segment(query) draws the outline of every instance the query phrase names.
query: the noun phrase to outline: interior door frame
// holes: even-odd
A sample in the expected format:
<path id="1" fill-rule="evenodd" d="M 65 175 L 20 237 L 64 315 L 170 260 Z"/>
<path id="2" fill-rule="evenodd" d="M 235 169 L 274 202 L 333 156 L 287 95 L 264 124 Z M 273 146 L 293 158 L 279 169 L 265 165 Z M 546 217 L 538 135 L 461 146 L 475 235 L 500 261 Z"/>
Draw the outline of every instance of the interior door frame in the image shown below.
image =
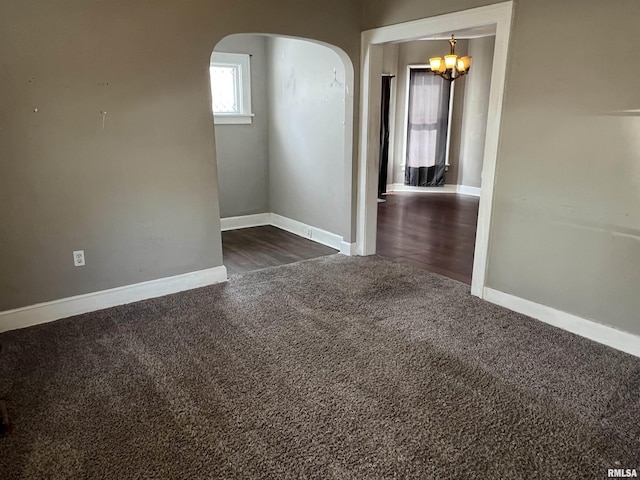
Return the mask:
<path id="1" fill-rule="evenodd" d="M 487 6 L 393 25 L 364 31 L 361 36 L 361 74 L 362 82 L 360 112 L 359 165 L 358 174 L 356 238 L 356 250 L 358 255 L 373 255 L 376 251 L 377 207 L 377 183 L 378 175 L 380 108 L 383 43 L 415 40 L 431 35 L 453 32 L 479 26 L 496 25 L 496 30 L 483 165 L 481 189 L 471 289 L 471 294 L 482 298 L 485 286 L 496 166 L 507 62 L 513 7 L 512 0 Z"/>

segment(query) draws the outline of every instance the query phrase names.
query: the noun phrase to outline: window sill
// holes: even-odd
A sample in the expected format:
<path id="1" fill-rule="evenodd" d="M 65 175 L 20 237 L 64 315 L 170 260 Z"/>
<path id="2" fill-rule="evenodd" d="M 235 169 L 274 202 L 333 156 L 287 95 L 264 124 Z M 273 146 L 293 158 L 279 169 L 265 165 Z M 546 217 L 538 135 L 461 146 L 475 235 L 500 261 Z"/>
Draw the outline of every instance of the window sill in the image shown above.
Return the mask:
<path id="1" fill-rule="evenodd" d="M 252 121 L 255 114 L 214 114 L 214 124 L 252 124 Z"/>

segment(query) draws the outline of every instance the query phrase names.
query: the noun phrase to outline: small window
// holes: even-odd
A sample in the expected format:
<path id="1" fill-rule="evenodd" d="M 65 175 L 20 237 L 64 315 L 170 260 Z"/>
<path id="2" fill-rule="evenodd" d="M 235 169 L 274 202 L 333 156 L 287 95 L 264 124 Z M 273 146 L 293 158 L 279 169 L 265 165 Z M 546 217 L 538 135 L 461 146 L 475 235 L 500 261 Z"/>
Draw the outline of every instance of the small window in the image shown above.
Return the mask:
<path id="1" fill-rule="evenodd" d="M 212 95 L 212 107 L 214 115 L 214 124 L 252 124 L 251 94 L 250 73 L 250 56 L 246 54 L 223 53 L 215 52 L 211 56 L 210 72 Z"/>

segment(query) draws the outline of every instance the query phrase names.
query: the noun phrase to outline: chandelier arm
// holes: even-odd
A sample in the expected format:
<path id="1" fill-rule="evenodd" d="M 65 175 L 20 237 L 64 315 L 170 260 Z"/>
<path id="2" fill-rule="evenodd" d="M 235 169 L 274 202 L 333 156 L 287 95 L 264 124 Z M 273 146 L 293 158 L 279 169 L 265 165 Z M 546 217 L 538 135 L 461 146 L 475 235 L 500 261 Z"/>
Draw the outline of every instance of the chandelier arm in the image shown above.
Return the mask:
<path id="1" fill-rule="evenodd" d="M 439 72 L 435 72 L 434 70 L 433 74 L 439 76 L 444 79 L 451 82 L 456 80 L 465 75 L 469 72 L 468 71 L 460 72 L 455 72 L 458 74 L 454 74 L 453 71 Z"/>
<path id="2" fill-rule="evenodd" d="M 452 81 L 456 80 L 465 75 L 469 72 L 467 71 L 463 71 L 465 72 L 457 72 L 457 75 L 453 76 L 452 77 L 451 81 Z"/>
<path id="3" fill-rule="evenodd" d="M 444 79 L 445 80 L 450 82 L 454 80 L 459 77 L 457 77 L 453 78 L 452 74 L 448 72 L 445 72 L 443 73 L 438 72 L 434 74 L 437 75 Z"/>

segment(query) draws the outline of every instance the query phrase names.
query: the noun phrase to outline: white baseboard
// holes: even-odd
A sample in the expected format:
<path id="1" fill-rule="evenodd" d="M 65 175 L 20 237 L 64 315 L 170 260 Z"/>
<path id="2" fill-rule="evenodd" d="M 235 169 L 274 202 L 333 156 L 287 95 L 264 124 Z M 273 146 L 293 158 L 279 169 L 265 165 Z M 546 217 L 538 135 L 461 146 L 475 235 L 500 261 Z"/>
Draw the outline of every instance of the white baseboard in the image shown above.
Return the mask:
<path id="1" fill-rule="evenodd" d="M 473 187 L 462 185 L 445 185 L 442 187 L 428 187 L 408 186 L 401 183 L 387 185 L 387 192 L 408 192 L 421 193 L 460 194 L 480 197 L 481 189 L 477 187 Z"/>
<path id="2" fill-rule="evenodd" d="M 457 185 L 445 185 L 442 187 L 430 187 L 408 186 L 401 183 L 395 183 L 388 188 L 387 191 L 398 192 L 404 192 L 427 193 L 457 193 Z"/>
<path id="3" fill-rule="evenodd" d="M 274 213 L 264 213 L 262 214 L 223 218 L 221 220 L 221 225 L 222 231 L 254 227 L 258 226 L 271 225 L 294 234 L 311 240 L 338 250 L 342 253 L 348 255 L 354 255 L 356 251 L 355 243 L 351 244 L 344 242 L 342 236 L 327 231 Z"/>
<path id="4" fill-rule="evenodd" d="M 462 185 L 457 185 L 457 193 L 460 194 L 478 197 L 480 197 L 481 192 L 481 188 Z"/>
<path id="5" fill-rule="evenodd" d="M 47 302 L 12 310 L 0 312 L 0 332 L 23 328 L 72 316 L 152 298 L 227 281 L 227 271 L 224 265 L 212 268 L 188 273 L 82 295 Z"/>
<path id="6" fill-rule="evenodd" d="M 262 213 L 260 214 L 221 218 L 221 230 L 224 231 L 247 228 L 259 226 L 269 225 L 271 224 L 270 213 Z"/>
<path id="7" fill-rule="evenodd" d="M 341 243 L 340 252 L 345 255 L 352 256 L 356 254 L 357 244 L 355 243 L 350 243 L 343 241 Z"/>
<path id="8" fill-rule="evenodd" d="M 589 320 L 524 299 L 502 292 L 485 287 L 483 296 L 484 300 L 500 305 L 509 309 L 562 329 L 635 356 L 640 357 L 640 336 Z"/>
<path id="9" fill-rule="evenodd" d="M 309 239 L 340 251 L 342 245 L 343 237 L 333 233 L 297 221 L 277 214 L 271 213 L 271 225 L 292 233 Z"/>

